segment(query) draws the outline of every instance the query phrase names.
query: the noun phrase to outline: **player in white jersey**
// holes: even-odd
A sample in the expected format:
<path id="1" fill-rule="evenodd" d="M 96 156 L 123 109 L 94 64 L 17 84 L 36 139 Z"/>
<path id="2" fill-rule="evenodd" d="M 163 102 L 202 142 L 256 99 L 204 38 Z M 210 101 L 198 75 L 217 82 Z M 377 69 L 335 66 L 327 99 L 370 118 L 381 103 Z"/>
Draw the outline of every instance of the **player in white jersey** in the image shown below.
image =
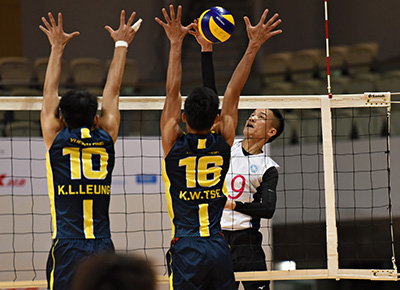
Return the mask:
<path id="1" fill-rule="evenodd" d="M 260 218 L 271 219 L 274 213 L 277 197 L 276 192 L 279 165 L 262 150 L 264 145 L 274 140 L 284 131 L 284 121 L 280 112 L 275 109 L 256 109 L 247 121 L 243 132 L 245 138 L 234 142 L 231 152 L 231 164 L 226 179 L 229 195 L 223 214 L 221 222 L 223 233 L 231 248 L 231 255 L 235 272 L 246 271 L 260 271 L 267 270 L 264 252 L 262 248 L 262 235 L 260 231 Z M 245 290 L 262 289 L 269 290 L 269 281 L 248 281 L 243 283 Z"/>
<path id="2" fill-rule="evenodd" d="M 271 218 L 275 210 L 276 198 L 276 187 L 278 180 L 278 164 L 262 151 L 263 146 L 267 143 L 272 141 L 280 135 L 284 128 L 284 121 L 280 112 L 275 109 L 256 109 L 246 123 L 244 131 L 245 139 L 233 143 L 231 150 L 231 160 L 226 179 L 229 197 L 224 210 L 221 224 L 225 240 L 229 243 L 234 272 L 266 270 L 265 255 L 261 246 L 262 236 L 259 231 L 261 218 Z M 195 19 L 195 25 L 189 33 L 193 35 L 201 47 L 201 53 L 203 86 L 211 89 L 217 94 L 212 56 L 213 46 L 201 36 L 197 27 L 198 23 Z M 250 281 L 243 283 L 246 290 L 259 289 L 269 289 L 269 281 Z M 239 282 L 236 282 L 236 290 L 239 286 Z"/>

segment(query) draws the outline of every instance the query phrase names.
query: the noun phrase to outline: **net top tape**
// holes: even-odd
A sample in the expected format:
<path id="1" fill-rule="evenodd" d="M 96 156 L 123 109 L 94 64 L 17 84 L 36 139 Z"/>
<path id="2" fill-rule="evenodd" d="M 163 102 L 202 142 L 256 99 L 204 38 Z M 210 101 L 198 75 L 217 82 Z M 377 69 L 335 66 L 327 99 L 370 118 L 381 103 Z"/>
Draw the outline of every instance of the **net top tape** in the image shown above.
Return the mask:
<path id="1" fill-rule="evenodd" d="M 240 96 L 239 109 L 269 108 L 286 109 L 312 109 L 321 108 L 321 99 L 330 98 L 326 95 L 282 95 L 278 96 Z M 329 100 L 331 108 L 362 107 L 390 107 L 391 94 L 388 92 L 376 92 L 372 93 L 335 95 Z M 129 96 L 127 97 L 120 97 L 120 110 L 162 110 L 164 103 L 165 97 L 157 96 Z M 42 104 L 42 97 L 35 97 L 19 96 L 17 97 L 0 97 L 0 110 L 41 110 Z M 100 107 L 101 97 L 99 97 L 99 109 Z M 221 105 L 224 97 L 220 97 Z M 183 96 L 182 103 L 185 99 Z"/>

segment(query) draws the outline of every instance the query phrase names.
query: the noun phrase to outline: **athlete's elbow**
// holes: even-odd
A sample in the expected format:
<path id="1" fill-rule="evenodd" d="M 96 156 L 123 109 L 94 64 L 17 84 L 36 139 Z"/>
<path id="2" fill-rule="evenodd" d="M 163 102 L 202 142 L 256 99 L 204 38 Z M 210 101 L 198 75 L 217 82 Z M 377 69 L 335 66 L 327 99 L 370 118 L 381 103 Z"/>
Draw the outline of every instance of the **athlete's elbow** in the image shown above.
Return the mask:
<path id="1" fill-rule="evenodd" d="M 267 212 L 266 210 L 266 214 L 265 218 L 267 219 L 271 219 L 273 216 L 275 212 L 275 208 L 271 209 L 270 208 Z"/>

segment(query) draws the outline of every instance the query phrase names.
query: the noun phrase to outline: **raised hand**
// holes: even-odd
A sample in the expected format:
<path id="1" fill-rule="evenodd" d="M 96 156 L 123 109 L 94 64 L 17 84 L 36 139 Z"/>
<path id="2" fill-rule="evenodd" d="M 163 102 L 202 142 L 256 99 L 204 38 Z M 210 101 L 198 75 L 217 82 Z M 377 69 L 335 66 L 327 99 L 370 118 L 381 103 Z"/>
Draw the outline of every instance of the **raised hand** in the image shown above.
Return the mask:
<path id="1" fill-rule="evenodd" d="M 172 42 L 182 42 L 184 38 L 189 31 L 189 30 L 196 24 L 192 23 L 187 26 L 183 26 L 181 23 L 182 10 L 182 6 L 178 6 L 177 14 L 175 16 L 175 13 L 173 5 L 170 5 L 170 17 L 165 8 L 161 9 L 163 14 L 166 22 L 161 21 L 158 17 L 155 18 L 156 22 L 160 24 L 164 29 L 168 38 Z"/>
<path id="2" fill-rule="evenodd" d="M 211 43 L 204 38 L 201 34 L 198 28 L 198 21 L 196 18 L 194 21 L 194 25 L 191 27 L 195 30 L 189 30 L 189 34 L 193 35 L 196 39 L 197 43 L 198 42 L 202 49 L 202 51 L 212 51 L 212 43 Z"/>
<path id="3" fill-rule="evenodd" d="M 125 11 L 123 10 L 121 11 L 120 20 L 120 25 L 118 29 L 119 30 L 113 30 L 109 25 L 105 26 L 105 28 L 110 34 L 114 41 L 125 41 L 129 44 L 133 39 L 136 34 L 137 30 L 136 32 L 131 26 L 135 17 L 136 13 L 137 12 L 133 12 L 129 18 L 127 23 L 125 25 Z"/>
<path id="4" fill-rule="evenodd" d="M 57 46 L 65 47 L 66 44 L 74 37 L 80 34 L 78 31 L 68 34 L 63 31 L 63 27 L 62 14 L 58 12 L 58 26 L 52 14 L 49 11 L 48 15 L 50 22 L 50 23 L 47 21 L 45 17 L 41 17 L 42 21 L 46 27 L 46 28 L 41 25 L 39 27 L 47 36 L 51 45 L 53 46 Z"/>
<path id="5" fill-rule="evenodd" d="M 254 26 L 252 26 L 248 17 L 246 15 L 244 18 L 249 39 L 249 41 L 256 45 L 260 46 L 273 36 L 280 34 L 283 30 L 272 30 L 283 21 L 281 19 L 275 20 L 280 16 L 276 13 L 270 18 L 266 24 L 264 24 L 269 10 L 267 8 L 263 13 L 259 22 Z"/>

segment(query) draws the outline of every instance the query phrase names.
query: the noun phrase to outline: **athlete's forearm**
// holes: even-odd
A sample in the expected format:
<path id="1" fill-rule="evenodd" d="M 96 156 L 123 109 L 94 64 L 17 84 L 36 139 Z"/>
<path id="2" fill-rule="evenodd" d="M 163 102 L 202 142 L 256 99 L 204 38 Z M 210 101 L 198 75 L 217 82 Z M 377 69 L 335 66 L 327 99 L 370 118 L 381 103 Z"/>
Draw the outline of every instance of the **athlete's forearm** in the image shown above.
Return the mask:
<path id="1" fill-rule="evenodd" d="M 215 73 L 213 63 L 212 52 L 202 52 L 201 55 L 202 66 L 202 70 L 203 86 L 212 89 L 215 93 L 219 94 L 217 92 L 215 81 Z"/>
<path id="2" fill-rule="evenodd" d="M 180 89 L 181 85 L 182 75 L 182 42 L 172 42 L 171 40 L 170 47 L 169 60 L 167 73 L 166 88 L 166 94 L 167 98 L 175 98 L 179 96 Z"/>
<path id="3" fill-rule="evenodd" d="M 275 211 L 277 198 L 276 189 L 277 184 L 278 180 L 278 172 L 276 168 L 272 167 L 265 172 L 263 176 L 263 180 L 254 195 L 254 201 L 251 203 L 246 203 L 236 202 L 235 211 L 255 217 L 262 218 L 266 218 L 271 219 Z"/>
<path id="4" fill-rule="evenodd" d="M 103 96 L 105 98 L 113 98 L 118 97 L 123 77 L 124 70 L 126 58 L 127 48 L 125 47 L 116 47 L 114 50 L 114 54 L 109 69 L 106 82 L 104 89 Z"/>
<path id="5" fill-rule="evenodd" d="M 260 203 L 246 203 L 236 202 L 235 212 L 236 211 L 253 217 L 271 219 L 275 211 L 275 207 L 272 207 L 271 205 Z"/>
<path id="6" fill-rule="evenodd" d="M 45 101 L 54 101 L 58 105 L 58 89 L 61 73 L 61 66 L 62 58 L 64 50 L 64 46 L 57 45 L 52 46 L 48 64 L 46 71 L 45 80 L 43 90 L 43 96 Z"/>

